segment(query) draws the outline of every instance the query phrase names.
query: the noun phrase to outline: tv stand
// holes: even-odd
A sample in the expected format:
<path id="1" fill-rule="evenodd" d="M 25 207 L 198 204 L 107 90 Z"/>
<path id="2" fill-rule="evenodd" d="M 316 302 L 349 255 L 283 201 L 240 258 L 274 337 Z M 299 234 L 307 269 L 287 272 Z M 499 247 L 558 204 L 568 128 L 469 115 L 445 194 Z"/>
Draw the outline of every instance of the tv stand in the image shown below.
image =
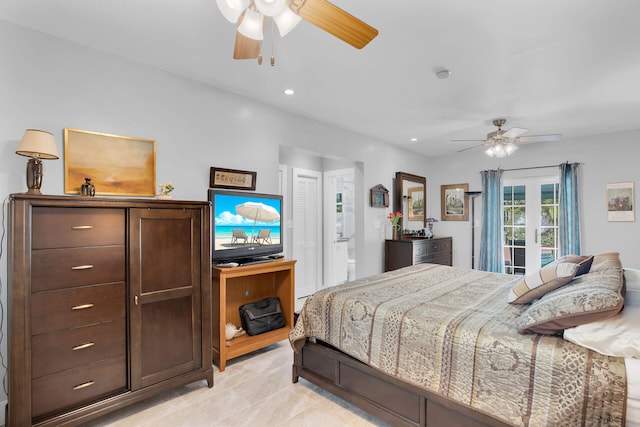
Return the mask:
<path id="1" fill-rule="evenodd" d="M 267 257 L 257 257 L 253 258 L 249 258 L 237 261 L 240 266 L 246 266 L 256 264 L 266 263 L 274 261 L 274 259 Z"/>
<path id="2" fill-rule="evenodd" d="M 232 359 L 286 339 L 290 330 L 294 325 L 294 266 L 296 261 L 281 259 L 277 260 L 267 259 L 268 262 L 263 262 L 229 268 L 212 267 L 212 288 L 213 358 L 218 364 L 221 373 L 225 370 L 227 360 Z M 256 301 L 273 296 L 278 297 L 285 320 L 285 327 L 254 336 L 245 334 L 234 338 L 229 341 L 225 341 L 225 331 L 226 323 L 232 323 L 237 326 L 241 326 L 239 307 L 243 304 Z"/>

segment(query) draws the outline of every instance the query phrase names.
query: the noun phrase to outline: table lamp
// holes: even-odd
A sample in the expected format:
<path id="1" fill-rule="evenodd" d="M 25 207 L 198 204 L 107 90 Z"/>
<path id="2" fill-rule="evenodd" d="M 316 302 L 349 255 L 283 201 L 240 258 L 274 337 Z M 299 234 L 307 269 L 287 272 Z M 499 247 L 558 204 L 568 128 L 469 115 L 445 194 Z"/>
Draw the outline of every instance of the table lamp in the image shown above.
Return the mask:
<path id="1" fill-rule="evenodd" d="M 42 184 L 43 170 L 42 159 L 58 159 L 59 157 L 54 137 L 51 133 L 44 131 L 32 129 L 27 129 L 19 145 L 16 150 L 16 154 L 26 156 L 30 158 L 27 164 L 26 179 L 28 190 L 27 194 L 41 194 L 40 188 Z"/>

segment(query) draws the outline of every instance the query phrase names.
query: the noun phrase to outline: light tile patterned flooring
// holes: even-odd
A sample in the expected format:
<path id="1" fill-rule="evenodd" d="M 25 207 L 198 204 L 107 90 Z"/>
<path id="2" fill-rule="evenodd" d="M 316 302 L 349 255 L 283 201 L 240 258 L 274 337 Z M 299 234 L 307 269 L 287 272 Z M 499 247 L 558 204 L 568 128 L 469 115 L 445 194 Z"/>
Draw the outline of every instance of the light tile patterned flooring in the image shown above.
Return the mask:
<path id="1" fill-rule="evenodd" d="M 329 426 L 344 427 L 387 426 L 389 425 L 302 379 L 297 384 L 291 383 L 293 352 L 287 340 L 230 361 L 222 374 L 214 367 L 214 388 L 208 388 L 204 380 L 170 391 L 104 416 L 87 424 L 92 427 L 104 426 L 123 427 L 187 427 L 231 426 L 235 427 L 250 426 L 254 427 L 289 426 Z"/>

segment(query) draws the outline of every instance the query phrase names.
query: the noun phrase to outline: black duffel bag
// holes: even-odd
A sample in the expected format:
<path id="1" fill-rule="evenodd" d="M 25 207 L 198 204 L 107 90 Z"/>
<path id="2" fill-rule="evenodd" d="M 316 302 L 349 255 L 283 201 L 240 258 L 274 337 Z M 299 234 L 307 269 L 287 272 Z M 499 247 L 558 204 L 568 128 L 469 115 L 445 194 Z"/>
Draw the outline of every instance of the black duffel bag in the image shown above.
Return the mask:
<path id="1" fill-rule="evenodd" d="M 285 326 L 285 320 L 280 305 L 278 297 L 270 297 L 259 301 L 245 304 L 239 307 L 240 315 L 243 329 L 251 336 L 261 334 L 273 330 L 281 328 Z"/>

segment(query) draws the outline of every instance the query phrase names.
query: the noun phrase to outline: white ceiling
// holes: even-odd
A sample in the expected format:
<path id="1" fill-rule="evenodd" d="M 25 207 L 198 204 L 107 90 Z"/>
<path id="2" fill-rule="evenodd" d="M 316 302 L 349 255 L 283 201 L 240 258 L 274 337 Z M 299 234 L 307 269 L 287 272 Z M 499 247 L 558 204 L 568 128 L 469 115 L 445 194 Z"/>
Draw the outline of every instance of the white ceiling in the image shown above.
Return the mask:
<path id="1" fill-rule="evenodd" d="M 263 45 L 263 66 L 252 60 L 236 61 L 232 59 L 235 27 L 221 16 L 214 0 L 1 0 L 0 19 L 175 73 L 308 117 L 432 156 L 448 154 L 469 146 L 451 139 L 481 139 L 494 129 L 490 120 L 502 116 L 509 120 L 504 128 L 519 127 L 530 129 L 525 135 L 561 133 L 564 139 L 640 128 L 640 0 L 337 0 L 333 3 L 377 28 L 381 34 L 360 51 L 303 21 L 283 39 L 276 32 L 275 45 L 276 67 L 269 66 L 272 42 L 270 23 Z M 453 72 L 448 80 L 437 80 L 435 72 L 444 66 Z M 284 88 L 295 88 L 295 97 L 283 95 Z"/>

